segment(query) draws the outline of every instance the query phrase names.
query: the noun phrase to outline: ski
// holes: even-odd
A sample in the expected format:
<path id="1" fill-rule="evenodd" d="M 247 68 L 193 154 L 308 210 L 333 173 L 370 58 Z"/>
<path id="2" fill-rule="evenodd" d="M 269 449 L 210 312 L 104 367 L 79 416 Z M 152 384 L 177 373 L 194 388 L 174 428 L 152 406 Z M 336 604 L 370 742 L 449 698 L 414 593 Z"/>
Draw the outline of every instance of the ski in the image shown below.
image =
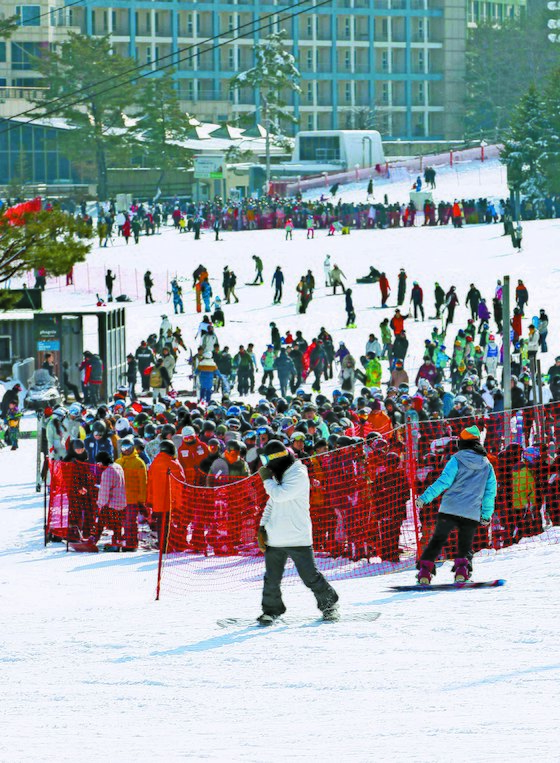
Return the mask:
<path id="1" fill-rule="evenodd" d="M 418 591 L 427 591 L 431 590 L 438 591 L 465 589 L 490 588 L 503 586 L 507 582 L 503 579 L 485 581 L 469 581 L 457 583 L 437 584 L 423 585 L 417 584 L 390 586 L 388 589 L 401 592 Z"/>
<path id="2" fill-rule="evenodd" d="M 217 625 L 221 628 L 241 628 L 252 627 L 259 629 L 273 628 L 278 625 L 291 626 L 289 625 L 322 624 L 332 624 L 340 622 L 372 622 L 376 620 L 381 616 L 380 612 L 374 611 L 372 612 L 340 613 L 336 619 L 326 620 L 320 617 L 303 618 L 295 616 L 282 616 L 277 618 L 269 625 L 262 625 L 257 622 L 256 618 L 244 618 L 230 617 L 217 620 Z"/>

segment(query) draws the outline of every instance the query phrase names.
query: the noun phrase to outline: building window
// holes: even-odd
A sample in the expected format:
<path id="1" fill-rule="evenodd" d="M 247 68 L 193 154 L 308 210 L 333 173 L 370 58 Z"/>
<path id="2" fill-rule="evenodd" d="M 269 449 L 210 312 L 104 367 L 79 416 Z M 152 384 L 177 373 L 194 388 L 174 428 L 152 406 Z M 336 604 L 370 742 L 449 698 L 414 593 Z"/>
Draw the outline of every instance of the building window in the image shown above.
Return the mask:
<path id="1" fill-rule="evenodd" d="M 4 63 L 5 61 L 6 63 L 6 43 L 1 41 L 0 42 L 0 62 Z"/>
<path id="2" fill-rule="evenodd" d="M 352 95 L 351 84 L 349 83 L 345 83 L 344 90 L 344 99 L 346 103 L 350 103 L 352 99 Z"/>
<path id="3" fill-rule="evenodd" d="M 159 14 L 156 12 L 154 15 L 154 19 L 155 35 L 159 34 L 160 28 L 160 21 Z"/>
<path id="4" fill-rule="evenodd" d="M 308 70 L 313 70 L 313 60 L 314 54 L 312 50 L 308 50 L 307 53 L 307 66 Z"/>
<path id="5" fill-rule="evenodd" d="M 234 30 L 234 17 L 233 15 L 229 15 L 228 18 L 228 31 L 231 32 Z"/>
<path id="6" fill-rule="evenodd" d="M 235 50 L 231 48 L 228 52 L 228 64 L 229 70 L 235 70 Z"/>
<path id="7" fill-rule="evenodd" d="M 388 83 L 383 83 L 382 86 L 382 103 L 384 104 L 388 104 L 389 102 L 389 87 Z"/>
<path id="8" fill-rule="evenodd" d="M 313 83 L 308 83 L 307 86 L 307 101 L 310 103 L 314 102 L 313 101 Z"/>
<path id="9" fill-rule="evenodd" d="M 22 71 L 32 70 L 34 67 L 33 59 L 40 56 L 41 51 L 41 47 L 39 43 L 31 42 L 11 42 L 11 52 L 12 66 L 13 70 Z"/>
<path id="10" fill-rule="evenodd" d="M 192 14 L 188 14 L 187 17 L 187 21 L 186 30 L 187 36 L 192 37 L 193 35 L 193 19 Z"/>
<path id="11" fill-rule="evenodd" d="M 418 96 L 419 100 L 423 105 L 425 98 L 425 86 L 423 82 L 418 83 Z"/>
<path id="12" fill-rule="evenodd" d="M 307 21 L 307 36 L 312 38 L 313 34 L 313 18 L 308 16 Z"/>
<path id="13" fill-rule="evenodd" d="M 115 32 L 117 28 L 117 12 L 113 10 L 112 12 L 111 10 L 111 17 L 112 31 Z"/>
<path id="14" fill-rule="evenodd" d="M 147 11 L 146 16 L 146 30 L 145 28 L 146 35 L 151 35 L 152 31 L 151 17 L 151 13 Z"/>
<path id="15" fill-rule="evenodd" d="M 424 70 L 425 63 L 425 59 L 424 52 L 420 50 L 419 52 L 418 50 L 418 66 L 419 70 L 423 72 Z"/>
<path id="16" fill-rule="evenodd" d="M 149 64 L 152 62 L 152 50 L 151 46 L 148 46 L 146 50 L 146 63 Z"/>
<path id="17" fill-rule="evenodd" d="M 388 63 L 389 59 L 387 50 L 382 52 L 381 61 L 381 67 L 382 71 L 388 71 Z"/>
<path id="18" fill-rule="evenodd" d="M 350 51 L 346 51 L 344 57 L 344 68 L 349 71 L 351 70 L 351 55 Z"/>
<path id="19" fill-rule="evenodd" d="M 313 130 L 314 128 L 314 119 L 313 115 L 309 114 L 307 117 L 307 129 L 309 130 Z"/>
<path id="20" fill-rule="evenodd" d="M 18 25 L 23 26 L 40 26 L 41 9 L 39 5 L 17 5 L 15 14 L 18 20 Z"/>
<path id="21" fill-rule="evenodd" d="M 346 18 L 344 24 L 344 35 L 346 39 L 350 39 L 351 35 L 351 22 L 350 18 Z"/>
<path id="22" fill-rule="evenodd" d="M 424 38 L 424 31 L 425 33 L 424 20 L 419 18 L 418 23 L 418 36 L 422 41 Z"/>

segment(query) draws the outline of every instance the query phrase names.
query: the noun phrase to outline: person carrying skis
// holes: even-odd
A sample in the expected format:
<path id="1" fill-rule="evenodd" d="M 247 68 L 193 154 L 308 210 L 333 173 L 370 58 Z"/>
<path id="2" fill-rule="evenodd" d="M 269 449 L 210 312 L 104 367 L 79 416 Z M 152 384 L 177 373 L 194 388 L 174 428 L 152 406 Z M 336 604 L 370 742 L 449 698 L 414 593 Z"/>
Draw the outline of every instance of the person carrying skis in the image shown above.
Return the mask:
<path id="1" fill-rule="evenodd" d="M 419 584 L 428 585 L 435 572 L 435 562 L 452 531 L 458 529 L 457 555 L 454 564 L 455 582 L 464 582 L 471 577 L 474 536 L 479 526 L 487 527 L 490 523 L 494 510 L 497 487 L 496 477 L 492 466 L 480 441 L 481 434 L 479 428 L 473 425 L 462 430 L 459 437 L 459 451 L 450 458 L 441 475 L 416 501 L 416 505 L 419 510 L 443 493 L 435 529 L 417 564 L 418 570 L 417 578 Z"/>
<path id="2" fill-rule="evenodd" d="M 262 614 L 256 619 L 261 626 L 269 626 L 286 611 L 281 592 L 281 582 L 288 557 L 292 560 L 303 582 L 314 594 L 324 620 L 338 620 L 338 595 L 316 566 L 313 550 L 312 524 L 310 514 L 310 481 L 306 466 L 299 460 L 278 440 L 270 440 L 265 446 L 261 459 L 263 466 L 258 470 L 268 497 L 257 535 L 258 544 L 265 557 L 265 572 L 262 599 Z"/>

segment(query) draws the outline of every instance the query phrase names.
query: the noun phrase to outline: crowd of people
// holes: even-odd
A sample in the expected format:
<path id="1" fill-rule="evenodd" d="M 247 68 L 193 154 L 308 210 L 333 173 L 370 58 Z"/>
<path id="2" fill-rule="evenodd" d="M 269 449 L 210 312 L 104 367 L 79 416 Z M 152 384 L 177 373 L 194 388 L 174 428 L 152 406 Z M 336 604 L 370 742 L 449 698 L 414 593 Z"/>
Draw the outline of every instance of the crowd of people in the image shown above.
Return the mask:
<path id="1" fill-rule="evenodd" d="M 481 530 L 474 548 L 489 544 L 508 545 L 558 522 L 558 466 L 555 449 L 560 433 L 560 355 L 546 375 L 542 395 L 536 391 L 534 358 L 547 350 L 548 317 L 543 309 L 524 337 L 528 291 L 521 279 L 517 285 L 512 328 L 512 431 L 504 410 L 504 390 L 500 372 L 503 362 L 502 284 L 498 282 L 492 297 L 493 315 L 474 283 L 462 298 L 472 316 L 457 330 L 452 312 L 460 301 L 454 286 L 444 291 L 434 307 L 446 320 L 433 327 L 425 341 L 423 362 L 413 375 L 407 363 L 406 320 L 424 321 L 422 288 L 416 281 L 409 290 L 404 268 L 398 274 L 397 300 L 400 307 L 380 323 L 380 338 L 371 332 L 358 359 L 323 326 L 316 336 L 305 338 L 301 330 L 281 334 L 275 322 L 270 322 L 270 341 L 240 345 L 234 353 L 220 343 L 220 327 L 204 314 L 197 335 L 201 342 L 193 353 L 165 314 L 160 327 L 128 355 L 126 381 L 108 405 L 100 405 L 94 385 L 99 369 L 91 352 L 84 355 L 83 399 L 45 413 L 43 453 L 52 461 L 82 464 L 67 482 L 73 538 L 92 551 L 105 527 L 114 532 L 111 548 L 133 550 L 138 547 L 138 522 L 149 523 L 161 542 L 167 508 L 160 485 L 169 471 L 178 482 L 193 486 L 219 487 L 251 476 L 259 469 L 262 450 L 270 439 L 278 440 L 307 465 L 311 475 L 314 545 L 326 554 L 397 562 L 401 557 L 400 541 L 411 486 L 418 494 L 430 484 L 456 446 L 462 429 L 476 425 L 498 476 L 498 510 L 492 528 Z M 241 528 L 247 521 L 247 506 L 237 517 L 225 498 L 227 519 L 218 523 L 215 505 L 207 505 L 205 517 L 194 517 L 184 505 L 178 516 L 184 516 L 171 534 L 174 549 L 219 554 L 237 553 L 246 546 Z M 112 490 L 80 492 L 80 475 L 111 468 Z M 175 390 L 172 378 L 181 352 L 192 371 L 192 390 Z M 437 501 L 419 511 L 423 539 L 433 530 Z M 257 526 L 259 507 L 253 490 L 249 520 Z M 339 388 L 328 396 L 320 392 L 324 380 L 335 380 Z M 261 395 L 257 403 L 247 401 L 251 393 Z"/>

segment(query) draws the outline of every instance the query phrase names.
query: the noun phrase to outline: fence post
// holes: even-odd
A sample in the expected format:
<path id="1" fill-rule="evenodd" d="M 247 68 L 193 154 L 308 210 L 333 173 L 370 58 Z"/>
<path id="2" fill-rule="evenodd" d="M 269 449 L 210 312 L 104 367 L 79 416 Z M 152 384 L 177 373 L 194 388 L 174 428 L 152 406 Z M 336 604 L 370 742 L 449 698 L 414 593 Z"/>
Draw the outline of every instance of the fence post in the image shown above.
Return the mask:
<path id="1" fill-rule="evenodd" d="M 449 157 L 450 166 L 451 166 L 452 168 L 454 159 L 453 154 L 453 150 L 450 150 Z"/>
<path id="2" fill-rule="evenodd" d="M 408 476 L 410 488 L 410 498 L 412 506 L 412 513 L 413 517 L 416 542 L 416 559 L 418 560 L 420 552 L 419 518 L 416 506 L 417 491 L 416 493 L 416 460 L 412 434 L 412 425 L 410 421 L 406 422 L 405 440 L 405 446 L 407 469 L 406 469 Z"/>
<path id="3" fill-rule="evenodd" d="M 166 510 L 163 517 L 162 516 L 159 544 L 158 569 L 156 591 L 156 601 L 159 601 L 160 595 L 161 582 L 163 562 L 164 545 L 166 552 L 171 522 L 171 504 L 170 475 L 170 470 L 167 471 L 164 498 L 164 503 Z"/>
<path id="4" fill-rule="evenodd" d="M 502 295 L 503 329 L 502 333 L 503 341 L 503 376 L 502 374 L 504 393 L 504 443 L 507 447 L 511 442 L 511 349 L 510 326 L 510 277 L 508 275 L 503 277 Z"/>

